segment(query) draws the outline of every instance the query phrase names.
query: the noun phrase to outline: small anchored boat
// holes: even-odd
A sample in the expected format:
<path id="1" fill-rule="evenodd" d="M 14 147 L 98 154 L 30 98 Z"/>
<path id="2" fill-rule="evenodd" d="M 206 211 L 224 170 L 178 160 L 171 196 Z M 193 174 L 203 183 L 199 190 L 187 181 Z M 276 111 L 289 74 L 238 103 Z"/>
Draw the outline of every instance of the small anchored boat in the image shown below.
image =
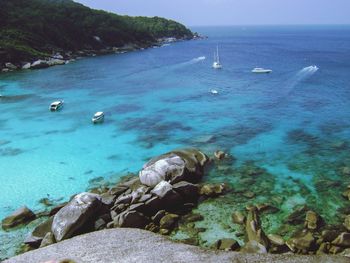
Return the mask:
<path id="1" fill-rule="evenodd" d="M 218 45 L 217 48 L 216 52 L 214 52 L 214 61 L 212 67 L 215 69 L 222 69 L 222 66 L 220 62 L 219 52 Z"/>
<path id="2" fill-rule="evenodd" d="M 101 123 L 104 121 L 104 112 L 96 112 L 93 117 L 92 120 L 92 121 L 94 124 Z"/>
<path id="3" fill-rule="evenodd" d="M 273 71 L 270 69 L 258 68 L 254 68 L 252 71 L 252 73 L 270 73 Z"/>
<path id="4" fill-rule="evenodd" d="M 59 100 L 61 101 L 55 101 L 51 103 L 49 108 L 51 112 L 52 111 L 56 111 L 60 110 L 63 106 L 63 102 L 64 104 L 63 100 Z"/>

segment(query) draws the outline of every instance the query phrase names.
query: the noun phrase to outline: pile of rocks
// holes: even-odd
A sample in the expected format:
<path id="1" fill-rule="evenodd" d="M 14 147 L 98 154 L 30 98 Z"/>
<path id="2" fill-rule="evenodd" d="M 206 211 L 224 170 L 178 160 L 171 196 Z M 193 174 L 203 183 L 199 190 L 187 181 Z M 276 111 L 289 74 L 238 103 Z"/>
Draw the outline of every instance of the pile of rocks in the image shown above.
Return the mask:
<path id="1" fill-rule="evenodd" d="M 225 188 L 223 184 L 214 185 L 210 184 L 198 185 L 204 173 L 204 169 L 209 160 L 207 156 L 198 150 L 192 149 L 188 149 L 170 152 L 152 159 L 144 165 L 138 176 L 131 177 L 110 188 L 99 194 L 87 192 L 81 193 L 73 197 L 66 205 L 55 208 L 51 211 L 49 219 L 35 228 L 24 242 L 32 248 L 42 247 L 84 233 L 107 228 L 122 227 L 140 228 L 163 234 L 169 234 L 177 226 L 177 222 L 195 207 L 200 197 L 204 198 L 217 196 L 225 192 Z"/>

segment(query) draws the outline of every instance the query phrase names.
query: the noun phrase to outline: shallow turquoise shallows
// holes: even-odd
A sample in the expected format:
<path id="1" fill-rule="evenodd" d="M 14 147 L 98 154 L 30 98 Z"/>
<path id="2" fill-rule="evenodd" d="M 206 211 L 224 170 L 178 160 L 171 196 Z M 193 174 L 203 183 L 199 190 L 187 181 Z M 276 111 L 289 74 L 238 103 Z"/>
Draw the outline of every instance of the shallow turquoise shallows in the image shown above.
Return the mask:
<path id="1" fill-rule="evenodd" d="M 236 159 L 235 165 L 251 160 L 275 176 L 275 191 L 292 179 L 301 181 L 311 192 L 316 194 L 314 177 L 322 174 L 325 180 L 337 179 L 341 168 L 350 165 L 350 27 L 248 27 L 194 28 L 199 32 L 210 36 L 208 40 L 185 41 L 154 49 L 82 59 L 64 66 L 58 66 L 43 70 L 27 71 L 0 75 L 0 140 L 0 219 L 25 204 L 36 212 L 43 208 L 39 201 L 42 197 L 49 197 L 53 200 L 68 199 L 72 194 L 86 190 L 89 180 L 97 177 L 116 178 L 131 172 L 136 173 L 149 158 L 176 148 L 194 146 L 210 154 L 217 149 L 222 149 L 232 154 Z M 223 70 L 212 70 L 213 55 L 218 44 Z M 105 122 L 100 125 L 93 125 L 90 120 L 96 111 L 105 111 Z M 58 112 L 49 112 L 49 103 L 59 99 L 64 100 L 64 108 Z M 254 74 L 250 71 L 257 66 L 272 69 L 272 74 Z M 288 208 L 305 201 L 304 196 L 296 196 L 284 205 Z M 0 232 L 1 239 L 9 238 L 11 233 Z M 329 209 L 337 210 L 338 204 L 330 203 Z M 211 89 L 218 90 L 217 94 L 212 94 Z"/>

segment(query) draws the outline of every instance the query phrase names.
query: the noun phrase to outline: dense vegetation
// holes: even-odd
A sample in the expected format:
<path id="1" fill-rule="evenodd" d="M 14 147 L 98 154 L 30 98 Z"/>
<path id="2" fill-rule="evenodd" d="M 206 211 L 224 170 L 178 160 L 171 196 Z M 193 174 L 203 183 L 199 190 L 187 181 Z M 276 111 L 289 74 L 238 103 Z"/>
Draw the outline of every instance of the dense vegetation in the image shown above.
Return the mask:
<path id="1" fill-rule="evenodd" d="M 122 16 L 110 13 L 104 11 L 94 10 L 69 0 L 0 0 L 0 63 L 7 61 L 17 61 L 41 57 L 56 51 L 74 51 L 86 49 L 92 49 L 96 50 L 116 46 L 122 46 L 130 43 L 143 45 L 147 45 L 154 42 L 157 38 L 164 37 L 192 37 L 191 31 L 182 25 L 174 21 L 156 17 L 151 18 L 145 17 L 136 17 Z M 97 35 L 102 41 L 96 40 Z"/>

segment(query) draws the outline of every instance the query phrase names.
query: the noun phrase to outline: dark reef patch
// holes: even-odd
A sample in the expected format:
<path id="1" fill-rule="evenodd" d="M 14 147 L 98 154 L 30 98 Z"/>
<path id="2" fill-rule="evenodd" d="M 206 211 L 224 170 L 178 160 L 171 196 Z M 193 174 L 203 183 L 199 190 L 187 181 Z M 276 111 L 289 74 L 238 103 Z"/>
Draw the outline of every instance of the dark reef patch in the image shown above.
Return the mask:
<path id="1" fill-rule="evenodd" d="M 6 157 L 12 156 L 16 156 L 22 154 L 24 151 L 22 149 L 16 148 L 6 147 L 8 148 L 0 149 L 0 155 Z"/>
<path id="2" fill-rule="evenodd" d="M 34 95 L 28 94 L 25 94 L 21 95 L 4 96 L 0 96 L 0 102 L 3 103 L 15 103 L 29 99 L 34 97 Z"/>
<path id="3" fill-rule="evenodd" d="M 106 111 L 108 112 L 115 113 L 122 113 L 124 114 L 134 112 L 141 111 L 144 107 L 134 104 L 121 104 L 107 109 Z"/>

